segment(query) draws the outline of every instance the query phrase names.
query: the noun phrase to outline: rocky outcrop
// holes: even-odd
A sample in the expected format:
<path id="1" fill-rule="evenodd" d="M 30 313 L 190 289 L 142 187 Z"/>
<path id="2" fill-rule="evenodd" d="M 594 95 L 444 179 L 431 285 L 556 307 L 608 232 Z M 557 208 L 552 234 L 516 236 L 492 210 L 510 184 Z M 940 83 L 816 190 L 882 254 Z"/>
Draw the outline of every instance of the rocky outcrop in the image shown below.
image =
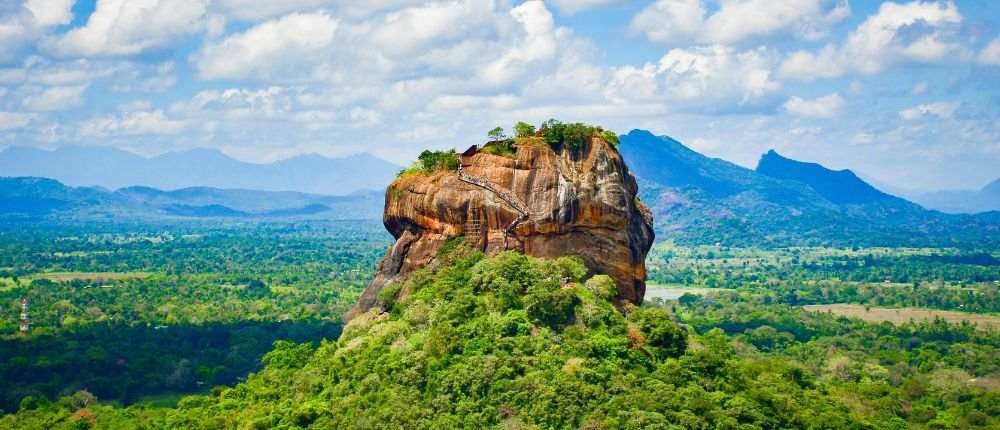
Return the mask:
<path id="1" fill-rule="evenodd" d="M 645 257 L 653 241 L 652 216 L 636 197 L 637 184 L 617 150 L 597 136 L 581 148 L 554 150 L 539 139 L 528 139 L 514 145 L 515 155 L 510 157 L 479 152 L 466 158 L 461 179 L 457 171 L 443 171 L 402 176 L 394 181 L 386 191 L 384 225 L 396 239 L 379 265 L 377 273 L 360 298 L 355 313 L 375 307 L 377 293 L 388 285 L 402 281 L 415 270 L 433 263 L 441 246 L 451 238 L 461 235 L 474 247 L 492 255 L 509 249 L 545 259 L 574 254 L 582 258 L 591 272 L 609 275 L 616 281 L 619 303 L 641 303 L 645 290 Z"/>

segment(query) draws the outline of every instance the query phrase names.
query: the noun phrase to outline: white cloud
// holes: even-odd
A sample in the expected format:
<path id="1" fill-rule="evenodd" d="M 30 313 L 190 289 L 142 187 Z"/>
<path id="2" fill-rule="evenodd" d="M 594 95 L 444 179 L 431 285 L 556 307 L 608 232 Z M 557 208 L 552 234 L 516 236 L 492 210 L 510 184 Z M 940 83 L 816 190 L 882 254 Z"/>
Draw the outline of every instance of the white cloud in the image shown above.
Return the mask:
<path id="1" fill-rule="evenodd" d="M 269 0 L 217 0 L 213 5 L 229 16 L 246 21 L 258 21 L 284 15 L 293 12 L 319 8 L 332 5 L 333 1 L 327 0 L 283 0 L 279 1 Z"/>
<path id="2" fill-rule="evenodd" d="M 659 99 L 669 103 L 681 102 L 680 106 L 713 109 L 726 105 L 749 106 L 759 105 L 782 87 L 771 79 L 771 70 L 777 55 L 766 47 L 744 51 L 720 45 L 684 49 L 671 49 L 656 65 L 648 63 L 641 68 L 626 66 L 614 70 L 609 89 L 611 97 L 623 101 L 643 101 Z"/>
<path id="3" fill-rule="evenodd" d="M 95 10 L 84 27 L 76 28 L 66 33 L 55 45 L 55 51 L 64 56 L 84 56 L 129 55 L 140 53 L 150 48 L 164 46 L 180 37 L 204 30 L 208 0 L 98 0 Z"/>
<path id="4" fill-rule="evenodd" d="M 870 75 L 882 72 L 895 65 L 917 63 L 937 63 L 962 52 L 962 44 L 952 40 L 956 27 L 963 19 L 952 2 L 923 3 L 914 1 L 906 4 L 887 2 L 882 4 L 877 13 L 870 16 L 848 35 L 841 45 L 828 44 L 818 52 L 798 51 L 790 54 L 780 68 L 780 76 L 807 82 L 820 78 L 840 77 L 850 72 L 855 72 Z"/>
<path id="5" fill-rule="evenodd" d="M 515 21 L 521 25 L 524 33 L 520 39 L 513 42 L 508 50 L 498 59 L 489 63 L 482 71 L 480 77 L 486 82 L 493 85 L 502 85 L 508 83 L 517 76 L 526 72 L 526 67 L 532 63 L 552 59 L 557 52 L 558 41 L 553 17 L 541 1 L 530 0 L 512 9 L 509 14 Z"/>
<path id="6" fill-rule="evenodd" d="M 369 37 L 373 48 L 384 54 L 395 56 L 431 49 L 469 37 L 476 30 L 487 25 L 493 8 L 492 1 L 488 0 L 441 3 L 434 3 L 406 9 L 386 15 L 383 21 L 375 25 L 375 29 Z"/>
<path id="7" fill-rule="evenodd" d="M 981 50 L 977 58 L 978 63 L 990 65 L 1000 65 L 1000 36 L 994 39 Z"/>
<path id="8" fill-rule="evenodd" d="M 189 121 L 168 119 L 162 110 L 140 111 L 114 116 L 93 119 L 82 124 L 80 128 L 80 135 L 94 137 L 146 135 L 176 135 L 191 129 L 193 124 Z"/>
<path id="9" fill-rule="evenodd" d="M 324 11 L 306 14 L 296 13 L 256 25 L 244 32 L 231 35 L 220 42 L 207 44 L 192 58 L 202 78 L 210 79 L 251 77 L 266 80 L 284 76 L 291 76 L 314 72 L 317 61 L 322 62 L 326 56 L 324 52 L 331 46 L 338 26 L 337 21 Z"/>
<path id="10" fill-rule="evenodd" d="M 850 15 L 850 9 L 846 1 L 820 0 L 788 0 L 776 2 L 769 0 L 735 0 L 723 1 L 716 12 L 709 14 L 704 2 L 700 0 L 658 0 L 638 13 L 631 22 L 631 31 L 644 34 L 652 41 L 665 43 L 734 44 L 743 43 L 780 34 L 789 34 L 802 39 L 817 40 L 826 36 L 828 28 Z"/>
<path id="11" fill-rule="evenodd" d="M 582 11 L 600 7 L 609 6 L 620 3 L 624 3 L 628 0 L 551 0 L 550 2 L 555 5 L 558 9 L 564 13 L 571 15 Z"/>
<path id="12" fill-rule="evenodd" d="M 811 100 L 805 100 L 799 97 L 794 96 L 790 98 L 783 106 L 787 112 L 800 116 L 820 118 L 831 118 L 837 116 L 846 101 L 836 92 Z"/>
<path id="13" fill-rule="evenodd" d="M 957 102 L 939 102 L 927 104 L 923 104 L 900 111 L 899 116 L 905 120 L 909 121 L 921 118 L 927 115 L 933 115 L 943 119 L 947 119 L 951 117 L 955 110 L 959 107 L 961 103 Z"/>
<path id="14" fill-rule="evenodd" d="M 36 114 L 20 112 L 12 112 L 0 111 L 0 129 L 5 131 L 10 130 L 22 129 L 26 127 L 34 120 L 38 118 Z"/>
<path id="15" fill-rule="evenodd" d="M 364 1 L 342 0 L 215 0 L 212 5 L 214 10 L 227 17 L 242 21 L 262 21 L 295 12 L 312 12 L 318 9 L 336 9 L 339 16 L 355 18 L 361 18 L 369 16 L 375 12 L 424 4 L 427 1 L 417 0 L 370 0 Z"/>
<path id="16" fill-rule="evenodd" d="M 83 105 L 83 93 L 87 88 L 86 84 L 76 86 L 60 86 L 47 88 L 38 94 L 26 97 L 23 100 L 24 107 L 32 111 L 50 111 L 65 110 Z"/>
<path id="17" fill-rule="evenodd" d="M 33 14 L 36 23 L 40 26 L 44 27 L 58 25 L 64 25 L 70 23 L 74 17 L 71 10 L 76 0 L 27 0 L 23 6 Z"/>
<path id="18" fill-rule="evenodd" d="M 175 103 L 170 109 L 171 114 L 182 115 L 193 118 L 207 117 L 216 119 L 237 120 L 250 120 L 287 118 L 293 110 L 293 100 L 288 90 L 281 87 L 274 86 L 257 90 L 238 88 L 222 90 L 211 90 L 199 92 L 189 101 Z"/>
<path id="19" fill-rule="evenodd" d="M 4 21 L 0 21 L 0 46 L 4 47 L 0 51 L 0 60 L 10 60 L 18 57 L 21 52 L 37 35 L 38 31 L 32 26 L 24 22 L 17 16 L 13 16 Z"/>

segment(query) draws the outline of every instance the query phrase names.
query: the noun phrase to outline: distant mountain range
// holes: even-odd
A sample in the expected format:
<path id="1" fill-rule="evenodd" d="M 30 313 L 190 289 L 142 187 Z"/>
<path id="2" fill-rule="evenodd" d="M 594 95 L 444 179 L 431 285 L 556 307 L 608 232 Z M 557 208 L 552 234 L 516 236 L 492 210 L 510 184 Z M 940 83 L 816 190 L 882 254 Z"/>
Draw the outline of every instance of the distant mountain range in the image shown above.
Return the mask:
<path id="1" fill-rule="evenodd" d="M 909 199 L 925 207 L 948 213 L 976 213 L 990 211 L 1000 211 L 1000 178 L 979 190 L 948 190 L 925 193 L 919 193 L 904 195 Z"/>
<path id="2" fill-rule="evenodd" d="M 858 174 L 864 180 L 876 188 L 889 194 L 900 197 L 919 204 L 925 208 L 953 214 L 974 214 L 992 211 L 1000 211 L 1000 178 L 978 190 L 972 189 L 965 189 L 934 191 L 922 191 L 898 187 L 878 181 L 877 179 Z"/>
<path id="3" fill-rule="evenodd" d="M 972 215 L 953 215 L 927 209 L 874 188 L 849 170 L 834 171 L 817 164 L 790 160 L 771 150 L 762 156 L 756 171 L 695 152 L 670 137 L 635 130 L 621 137 L 620 150 L 640 184 L 640 198 L 652 209 L 658 238 L 692 244 L 719 243 L 734 246 L 784 246 L 807 245 L 844 246 L 958 246 L 996 249 L 1000 244 L 1000 212 L 995 211 Z M 22 174 L 14 160 L 30 160 L 37 170 L 43 159 L 52 164 L 44 168 L 53 175 L 85 183 L 84 171 L 98 175 L 110 169 L 127 173 L 101 176 L 101 182 L 112 184 L 139 176 L 168 187 L 190 183 L 231 183 L 260 184 L 270 190 L 295 187 L 349 191 L 359 187 L 377 189 L 339 197 L 316 193 L 261 191 L 199 186 L 167 191 L 145 186 L 130 186 L 113 191 L 100 187 L 72 187 L 48 178 L 0 178 L 0 219 L 26 219 L 70 217 L 109 219 L 138 216 L 156 219 L 239 218 L 381 219 L 385 187 L 396 174 L 396 166 L 366 155 L 339 160 L 310 155 L 268 165 L 243 164 L 213 150 L 173 153 L 148 159 L 117 150 L 68 148 L 51 152 L 12 147 L 0 155 L 1 174 Z M 142 172 L 132 162 L 160 170 L 159 177 Z M 1000 186 L 995 183 L 980 192 L 995 193 Z M 72 160 L 79 164 L 94 163 L 85 168 L 74 167 Z M 204 166 L 220 166 L 216 175 Z"/>
<path id="4" fill-rule="evenodd" d="M 763 155 L 756 170 L 751 170 L 720 159 L 709 158 L 690 149 L 670 137 L 654 135 L 646 131 L 634 130 L 621 138 L 620 150 L 640 184 L 640 197 L 650 206 L 659 238 L 694 243 L 719 243 L 731 245 L 833 245 L 996 246 L 1000 241 L 1000 214 L 993 212 L 977 215 L 950 215 L 928 210 L 908 201 L 879 191 L 848 170 L 834 171 L 817 164 L 790 160 L 772 151 Z"/>
<path id="5" fill-rule="evenodd" d="M 384 194 L 380 191 L 363 191 L 345 196 L 327 196 L 294 192 L 261 191 L 196 187 L 167 191 L 146 187 L 128 187 L 113 191 L 98 187 L 71 187 L 52 179 L 32 177 L 5 178 L 0 178 L 0 220 L 25 220 L 46 218 L 99 219 L 142 219 L 239 218 L 268 219 L 285 218 L 354 219 L 377 219 L 381 217 Z"/>
<path id="6" fill-rule="evenodd" d="M 384 190 L 401 167 L 366 153 L 342 158 L 329 158 L 314 154 L 303 155 L 269 164 L 257 164 L 238 161 L 215 149 L 198 149 L 181 152 L 172 152 L 148 158 L 114 148 L 87 146 L 62 147 L 52 151 L 16 146 L 0 151 L 0 175 L 11 177 L 42 177 L 55 179 L 71 186 L 99 186 L 112 189 L 134 186 L 145 186 L 163 189 L 174 189 L 199 186 L 232 189 L 246 189 L 270 191 L 292 191 L 328 195 L 344 195 L 363 189 Z"/>

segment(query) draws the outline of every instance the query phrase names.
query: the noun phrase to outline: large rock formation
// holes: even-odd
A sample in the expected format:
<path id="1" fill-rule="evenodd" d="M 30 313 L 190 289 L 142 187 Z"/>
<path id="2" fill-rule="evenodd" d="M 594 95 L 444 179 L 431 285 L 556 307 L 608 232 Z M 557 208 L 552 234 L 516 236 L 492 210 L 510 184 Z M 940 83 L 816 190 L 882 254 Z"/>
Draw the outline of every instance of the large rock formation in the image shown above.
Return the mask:
<path id="1" fill-rule="evenodd" d="M 516 145 L 514 158 L 481 152 L 462 158 L 464 166 L 459 172 L 447 171 L 402 176 L 394 181 L 386 191 L 384 225 L 396 239 L 380 263 L 376 276 L 363 293 L 354 312 L 366 311 L 376 304 L 377 293 L 388 285 L 405 280 L 410 273 L 433 262 L 440 247 L 452 237 L 462 236 L 475 247 L 492 255 L 509 248 L 544 259 L 572 255 L 580 256 L 592 273 L 608 274 L 616 281 L 619 303 L 641 303 L 645 290 L 645 257 L 653 241 L 652 218 L 647 208 L 636 198 L 637 184 L 617 150 L 596 136 L 581 148 L 554 150 L 540 139 L 527 139 Z"/>

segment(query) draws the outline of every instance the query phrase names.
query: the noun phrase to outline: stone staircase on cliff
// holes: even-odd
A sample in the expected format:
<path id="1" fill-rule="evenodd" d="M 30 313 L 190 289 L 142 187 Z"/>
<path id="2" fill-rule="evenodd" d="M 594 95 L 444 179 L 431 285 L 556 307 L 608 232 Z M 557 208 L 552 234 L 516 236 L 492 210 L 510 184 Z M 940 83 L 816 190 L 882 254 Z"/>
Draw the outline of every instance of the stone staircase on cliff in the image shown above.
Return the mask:
<path id="1" fill-rule="evenodd" d="M 458 179 L 464 182 L 481 187 L 493 193 L 506 202 L 518 212 L 519 216 L 503 230 L 503 239 L 504 249 L 507 249 L 507 238 L 509 233 L 512 232 L 517 225 L 527 219 L 529 215 L 529 211 L 526 205 L 515 195 L 510 190 L 493 183 L 485 178 L 464 173 L 461 162 L 458 167 Z"/>

